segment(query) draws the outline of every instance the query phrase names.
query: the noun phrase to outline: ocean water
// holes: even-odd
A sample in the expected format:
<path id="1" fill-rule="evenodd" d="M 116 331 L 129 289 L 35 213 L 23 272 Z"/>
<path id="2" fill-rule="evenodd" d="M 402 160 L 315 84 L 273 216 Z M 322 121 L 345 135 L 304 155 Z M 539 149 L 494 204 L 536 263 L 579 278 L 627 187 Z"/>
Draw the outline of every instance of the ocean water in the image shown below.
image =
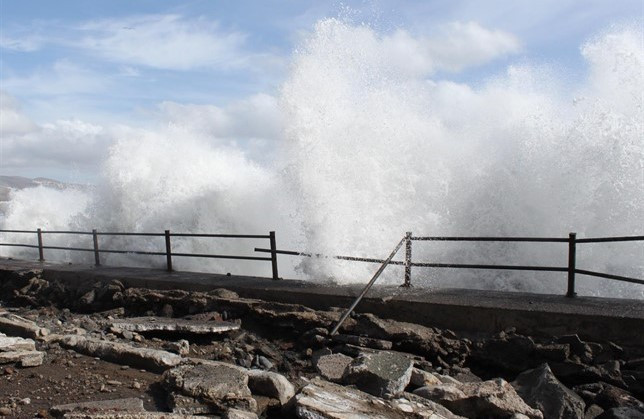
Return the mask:
<path id="1" fill-rule="evenodd" d="M 276 94 L 282 133 L 269 160 L 254 158 L 247 150 L 177 123 L 156 130 L 130 129 L 115 143 L 102 169 L 102 179 L 92 190 L 34 188 L 15 192 L 7 206 L 2 228 L 29 228 L 119 231 L 263 234 L 275 229 L 279 248 L 333 255 L 385 258 L 407 230 L 417 235 L 566 237 L 570 231 L 581 237 L 640 235 L 644 233 L 644 100 L 644 51 L 642 27 L 624 26 L 607 30 L 579 46 L 587 69 L 583 78 L 571 83 L 563 66 L 516 64 L 476 85 L 435 76 L 414 66 L 405 66 L 391 54 L 391 37 L 373 28 L 335 19 L 320 20 L 293 53 L 288 77 Z M 414 242 L 414 261 L 547 265 L 566 266 L 567 244 Z M 566 285 L 565 273 L 544 273 L 413 268 L 414 284 L 429 287 L 462 287 L 564 293 Z M 311 280 L 364 283 L 376 269 L 377 265 L 322 258 L 280 257 L 281 276 Z M 644 244 L 579 244 L 578 267 L 644 279 Z M 253 247 L 268 247 L 268 240 L 175 239 L 172 249 L 182 252 L 255 255 Z M 269 263 L 175 258 L 176 269 L 270 276 Z M 579 276 L 579 294 L 644 298 L 644 287 Z M 101 237 L 102 248 L 163 251 L 163 239 Z M 163 257 L 104 255 L 104 263 L 163 267 Z M 90 246 L 90 238 L 46 235 L 48 244 Z M 50 251 L 47 258 L 91 263 L 92 255 Z M 402 282 L 402 269 L 390 266 L 380 281 L 393 284 Z M 28 258 L 30 250 L 3 247 L 2 253 Z"/>

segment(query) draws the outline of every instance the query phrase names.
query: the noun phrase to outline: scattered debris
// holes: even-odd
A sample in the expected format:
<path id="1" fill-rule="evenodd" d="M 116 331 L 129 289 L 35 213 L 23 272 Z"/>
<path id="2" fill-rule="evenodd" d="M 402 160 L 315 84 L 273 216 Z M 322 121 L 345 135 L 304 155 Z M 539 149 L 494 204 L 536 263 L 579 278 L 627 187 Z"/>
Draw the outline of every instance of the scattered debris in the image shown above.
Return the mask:
<path id="1" fill-rule="evenodd" d="M 305 418 L 346 418 L 352 415 L 375 418 L 473 418 L 478 417 L 551 418 L 637 417 L 644 415 L 644 348 L 621 347 L 611 342 L 590 342 L 577 335 L 543 338 L 524 336 L 509 328 L 492 336 L 461 337 L 456 332 L 379 318 L 371 314 L 356 314 L 347 320 L 338 335 L 329 336 L 328 329 L 339 319 L 339 310 L 317 311 L 303 306 L 243 298 L 229 291 L 190 292 L 177 290 L 163 291 L 129 288 L 118 282 L 83 284 L 81 289 L 66 289 L 65 284 L 43 281 L 37 272 L 25 271 L 0 285 L 0 296 L 19 306 L 0 310 L 0 363 L 5 362 L 0 372 L 0 415 L 12 417 L 155 418 L 189 418 L 204 415 L 236 419 L 296 417 Z M 97 408 L 109 398 L 115 408 Z M 89 407 L 69 407 L 72 400 Z"/>

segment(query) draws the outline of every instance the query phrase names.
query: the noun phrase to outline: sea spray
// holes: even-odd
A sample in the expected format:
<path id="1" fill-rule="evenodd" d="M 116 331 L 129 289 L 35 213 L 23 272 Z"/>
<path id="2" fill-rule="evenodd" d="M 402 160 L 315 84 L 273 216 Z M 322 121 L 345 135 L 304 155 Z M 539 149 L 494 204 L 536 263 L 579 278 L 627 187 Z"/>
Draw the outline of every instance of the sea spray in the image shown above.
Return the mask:
<path id="1" fill-rule="evenodd" d="M 453 81 L 431 72 L 433 66 L 405 66 L 405 50 L 392 50 L 391 36 L 368 27 L 328 18 L 319 22 L 293 55 L 290 73 L 279 94 L 284 131 L 277 156 L 270 163 L 253 161 L 243 149 L 176 122 L 155 132 L 133 131 L 114 145 L 105 166 L 103 180 L 87 197 L 50 196 L 37 221 L 47 228 L 151 231 L 261 233 L 276 229 L 280 249 L 384 258 L 407 230 L 419 235 L 565 236 L 576 231 L 579 237 L 641 234 L 644 203 L 642 77 L 644 54 L 641 26 L 614 28 L 585 43 L 580 50 L 587 64 L 587 77 L 572 84 L 563 70 L 546 66 L 511 65 L 504 72 L 476 85 Z M 433 262 L 519 264 L 566 266 L 566 244 L 419 243 L 414 243 L 414 260 Z M 428 269 L 414 268 L 413 280 L 418 286 L 487 288 L 564 293 L 566 274 Z M 644 250 L 639 243 L 579 245 L 579 267 L 644 278 Z M 279 256 L 283 275 L 341 282 L 365 282 L 377 267 L 371 264 Z M 269 276 L 268 264 L 178 259 L 177 268 Z M 267 243 L 224 241 L 212 242 L 201 240 L 177 240 L 177 251 L 247 254 Z M 43 201 L 37 192 L 16 192 L 3 226 L 10 228 L 33 228 L 36 221 L 26 209 Z M 579 276 L 579 293 L 644 298 L 642 287 Z M 162 250 L 160 242 L 111 237 L 104 246 Z M 162 260 L 111 256 L 108 262 L 162 266 Z M 392 266 L 386 270 L 382 282 L 401 283 L 402 271 Z"/>

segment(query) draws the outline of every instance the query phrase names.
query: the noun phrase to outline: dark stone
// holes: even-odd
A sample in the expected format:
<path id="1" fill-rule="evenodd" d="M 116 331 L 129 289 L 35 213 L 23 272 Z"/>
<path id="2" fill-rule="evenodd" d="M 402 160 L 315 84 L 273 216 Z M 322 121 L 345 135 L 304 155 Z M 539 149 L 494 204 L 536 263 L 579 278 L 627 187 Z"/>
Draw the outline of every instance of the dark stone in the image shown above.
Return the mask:
<path id="1" fill-rule="evenodd" d="M 523 372 L 511 383 L 517 392 L 531 407 L 539 409 L 543 413 L 545 418 L 583 418 L 585 408 L 585 404 L 581 397 L 565 386 L 556 378 L 547 364 L 543 364 L 535 369 Z"/>

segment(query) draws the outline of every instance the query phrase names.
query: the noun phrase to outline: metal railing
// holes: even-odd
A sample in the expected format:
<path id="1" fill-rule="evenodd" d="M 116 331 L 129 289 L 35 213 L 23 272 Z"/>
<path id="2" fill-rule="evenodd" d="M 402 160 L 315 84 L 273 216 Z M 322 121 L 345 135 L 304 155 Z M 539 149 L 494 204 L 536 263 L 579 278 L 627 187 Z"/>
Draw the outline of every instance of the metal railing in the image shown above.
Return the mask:
<path id="1" fill-rule="evenodd" d="M 101 266 L 100 254 L 104 253 L 160 256 L 166 256 L 166 267 L 168 271 L 173 271 L 172 257 L 210 258 L 242 260 L 265 261 L 271 262 L 272 272 L 272 279 L 276 280 L 280 279 L 278 273 L 277 256 L 275 232 L 271 231 L 268 235 L 211 234 L 194 233 L 171 233 L 169 229 L 161 233 L 107 232 L 100 232 L 94 229 L 90 232 L 82 231 L 68 231 L 46 230 L 39 228 L 35 230 L 0 230 L 1 233 L 36 234 L 36 244 L 20 243 L 0 243 L 0 246 L 33 248 L 38 249 L 39 261 L 45 261 L 44 250 L 60 250 L 84 252 L 93 252 L 95 265 Z M 270 257 L 266 257 L 235 255 L 207 254 L 172 252 L 171 237 L 202 238 L 249 239 L 269 239 Z M 165 251 L 120 250 L 116 249 L 103 249 L 99 247 L 99 236 L 127 236 L 160 237 L 165 238 Z M 54 246 L 43 244 L 43 235 L 92 235 L 93 248 Z"/>
<path id="2" fill-rule="evenodd" d="M 275 250 L 279 254 L 307 257 L 322 257 L 342 260 L 384 264 L 382 266 L 393 265 L 405 266 L 403 287 L 410 287 L 412 267 L 439 268 L 501 270 L 560 272 L 567 272 L 567 298 L 576 296 L 575 287 L 576 274 L 599 277 L 614 280 L 644 285 L 644 280 L 635 278 L 576 268 L 576 249 L 578 244 L 617 242 L 644 241 L 644 236 L 605 237 L 577 239 L 575 233 L 569 233 L 568 238 L 536 237 L 462 237 L 440 236 L 415 236 L 408 231 L 402 240 L 405 244 L 405 261 L 395 261 L 390 258 L 385 260 L 381 259 L 347 256 L 331 256 L 285 250 Z M 412 262 L 412 244 L 415 241 L 485 242 L 514 242 L 537 243 L 567 243 L 568 266 L 505 265 L 489 264 L 468 264 L 421 262 Z M 255 248 L 256 252 L 271 252 L 271 249 Z"/>

